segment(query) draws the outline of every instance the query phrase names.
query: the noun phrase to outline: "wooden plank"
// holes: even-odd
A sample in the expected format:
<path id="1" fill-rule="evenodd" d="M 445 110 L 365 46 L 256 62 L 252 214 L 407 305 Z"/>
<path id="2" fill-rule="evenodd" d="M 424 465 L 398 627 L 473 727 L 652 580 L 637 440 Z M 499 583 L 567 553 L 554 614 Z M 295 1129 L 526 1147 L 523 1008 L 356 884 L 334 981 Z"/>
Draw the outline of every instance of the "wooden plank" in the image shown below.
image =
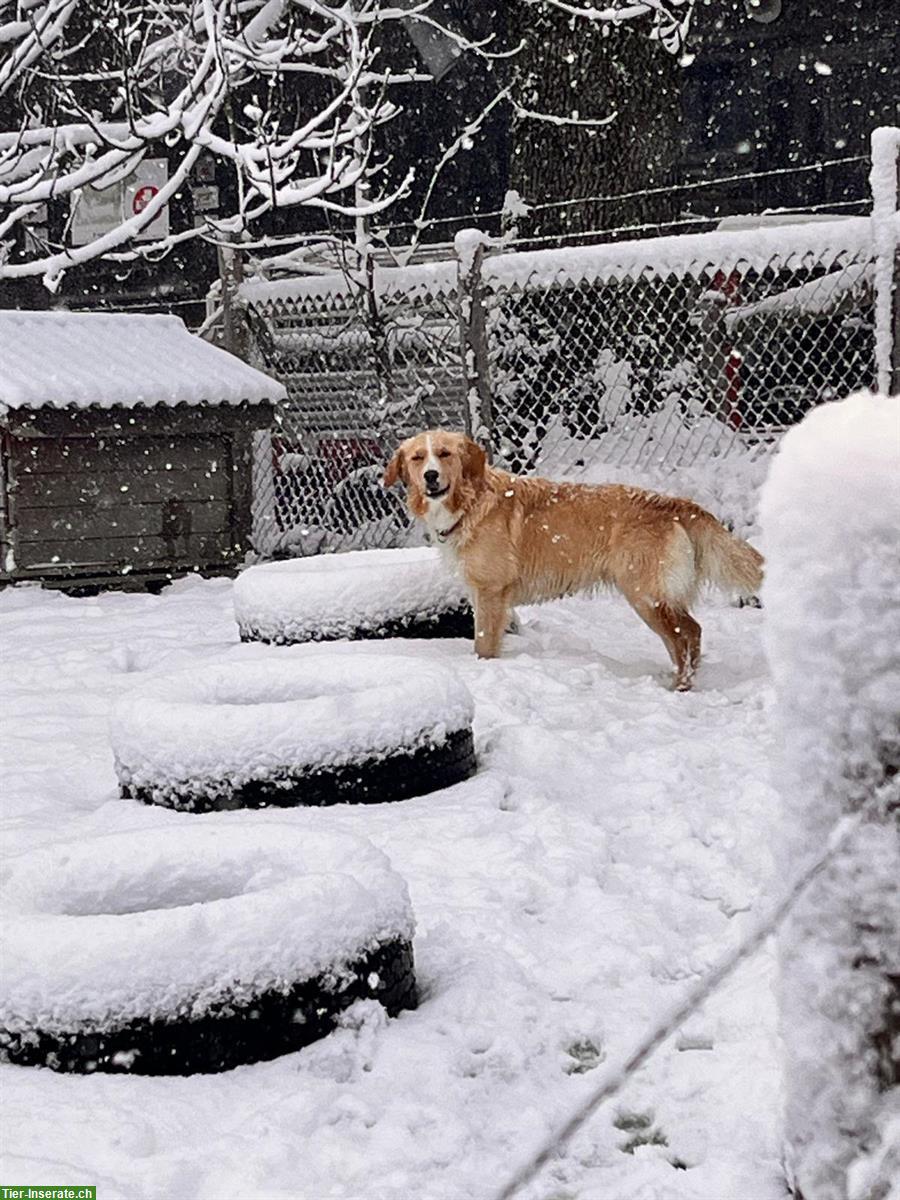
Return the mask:
<path id="1" fill-rule="evenodd" d="M 221 501 L 200 503 L 186 503 L 178 509 L 164 503 L 123 505 L 108 508 L 93 505 L 37 508 L 18 507 L 16 517 L 16 531 L 20 540 L 30 542 L 126 537 L 157 537 L 166 527 L 180 542 L 180 532 L 185 527 L 182 518 L 186 518 L 191 536 L 220 532 L 232 533 L 231 505 Z"/>
<path id="2" fill-rule="evenodd" d="M 80 475 L 72 477 L 61 475 L 37 476 L 16 474 L 11 482 L 10 493 L 15 502 L 16 513 L 22 508 L 48 508 L 84 505 L 117 508 L 126 503 L 157 503 L 167 500 L 200 501 L 227 499 L 231 486 L 231 479 L 227 464 L 222 465 L 227 469 L 209 470 L 202 473 L 184 470 L 145 472 L 117 471 L 99 475 Z"/>
<path id="3" fill-rule="evenodd" d="M 150 471 L 195 469 L 216 462 L 220 468 L 227 452 L 227 440 L 223 437 L 198 437 L 63 439 L 19 439 L 14 443 L 16 470 L 21 475 L 67 474 L 107 474 L 123 470 L 141 472 Z"/>
<path id="4" fill-rule="evenodd" d="M 238 428 L 266 428 L 272 423 L 273 409 L 270 404 L 242 405 L 237 406 L 157 407 L 131 409 L 69 409 L 11 410 L 4 418 L 4 423 L 15 436 L 24 438 L 35 437 L 92 438 L 102 435 L 115 437 L 144 436 L 192 436 L 199 434 L 231 431 Z"/>
<path id="5" fill-rule="evenodd" d="M 250 548 L 252 529 L 253 475 L 253 435 L 251 431 L 246 430 L 236 433 L 230 445 L 232 477 L 232 532 L 236 545 L 246 549 Z"/>
<path id="6" fill-rule="evenodd" d="M 170 543 L 166 543 L 161 537 L 129 538 L 106 538 L 33 542 L 20 541 L 17 548 L 17 567 L 21 570 L 56 570 L 71 566 L 134 567 L 201 565 L 207 563 L 220 563 L 234 556 L 230 535 L 222 532 L 190 538 L 189 550 L 185 550 L 180 539 L 173 556 Z"/>
<path id="7" fill-rule="evenodd" d="M 95 595 L 98 591 L 116 590 L 127 592 L 156 591 L 173 580 L 194 573 L 203 578 L 235 577 L 241 571 L 237 558 L 223 562 L 198 564 L 182 563 L 176 565 L 171 563 L 142 567 L 126 572 L 100 564 L 88 565 L 57 565 L 52 569 L 15 571 L 6 578 L 18 582 L 40 580 L 43 587 L 75 595 Z"/>

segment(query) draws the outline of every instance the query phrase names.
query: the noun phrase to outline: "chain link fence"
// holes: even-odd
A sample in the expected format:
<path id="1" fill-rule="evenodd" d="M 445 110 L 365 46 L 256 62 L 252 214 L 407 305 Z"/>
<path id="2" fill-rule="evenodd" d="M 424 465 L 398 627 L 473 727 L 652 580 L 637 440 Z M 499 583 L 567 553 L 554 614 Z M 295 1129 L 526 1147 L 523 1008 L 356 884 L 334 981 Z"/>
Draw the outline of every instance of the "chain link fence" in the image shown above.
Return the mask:
<path id="1" fill-rule="evenodd" d="M 400 495 L 386 492 L 381 483 L 384 465 L 400 439 L 416 429 L 437 426 L 460 428 L 464 423 L 465 389 L 461 366 L 459 303 L 454 265 L 434 287 L 409 278 L 397 279 L 389 272 L 378 273 L 376 294 L 346 275 L 244 284 L 243 295 L 255 353 L 262 367 L 285 384 L 289 393 L 270 435 L 259 438 L 255 459 L 254 545 L 262 556 L 303 555 L 344 549 L 404 545 L 415 537 Z"/>
<path id="2" fill-rule="evenodd" d="M 735 229 L 642 241 L 515 253 L 497 252 L 472 232 L 458 239 L 459 256 L 414 266 L 378 269 L 367 282 L 348 273 L 244 283 L 242 296 L 260 365 L 286 384 L 290 397 L 270 435 L 257 446 L 255 546 L 262 556 L 297 555 L 353 548 L 403 545 L 417 538 L 400 498 L 381 487 L 382 468 L 401 437 L 428 427 L 466 428 L 490 448 L 494 463 L 512 470 L 597 482 L 618 480 L 690 494 L 745 533 L 753 527 L 754 496 L 780 433 L 816 404 L 876 385 L 875 299 L 878 253 L 873 219 L 863 217 Z"/>
<path id="3" fill-rule="evenodd" d="M 620 466 L 664 465 L 668 470 L 740 449 L 771 445 L 780 430 L 798 420 L 811 406 L 873 382 L 875 371 L 872 332 L 871 267 L 865 260 L 844 253 L 828 261 L 810 255 L 789 264 L 774 258 L 764 266 L 741 262 L 722 267 L 695 261 L 684 274 L 640 272 L 588 280 L 559 272 L 531 275 L 520 285 L 490 287 L 488 324 L 494 403 L 491 437 L 496 458 L 515 472 L 582 469 L 593 463 Z"/>

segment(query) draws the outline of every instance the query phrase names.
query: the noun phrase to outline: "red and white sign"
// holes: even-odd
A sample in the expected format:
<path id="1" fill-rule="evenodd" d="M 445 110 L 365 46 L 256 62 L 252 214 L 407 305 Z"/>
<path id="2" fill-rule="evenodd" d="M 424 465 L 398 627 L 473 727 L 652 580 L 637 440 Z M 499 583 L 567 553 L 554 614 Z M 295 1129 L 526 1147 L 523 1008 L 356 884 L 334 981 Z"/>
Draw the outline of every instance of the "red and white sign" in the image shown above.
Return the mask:
<path id="1" fill-rule="evenodd" d="M 159 189 L 152 185 L 146 185 L 141 187 L 136 191 L 132 200 L 132 210 L 135 215 L 141 213 L 158 193 Z"/>
<path id="2" fill-rule="evenodd" d="M 168 180 L 168 160 L 157 158 L 144 160 L 134 172 L 125 179 L 101 189 L 89 186 L 83 189 L 74 209 L 70 230 L 70 239 L 73 246 L 83 245 L 100 237 L 142 212 Z M 138 241 L 148 241 L 163 238 L 169 234 L 169 207 L 165 204 L 155 218 L 134 237 Z"/>

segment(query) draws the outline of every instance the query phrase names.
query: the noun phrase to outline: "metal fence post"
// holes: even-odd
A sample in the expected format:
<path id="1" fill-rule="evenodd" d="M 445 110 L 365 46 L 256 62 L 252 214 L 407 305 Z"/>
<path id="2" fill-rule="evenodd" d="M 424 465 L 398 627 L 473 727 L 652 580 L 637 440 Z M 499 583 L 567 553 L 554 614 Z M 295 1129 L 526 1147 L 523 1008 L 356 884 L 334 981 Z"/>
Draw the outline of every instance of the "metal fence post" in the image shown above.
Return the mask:
<path id="1" fill-rule="evenodd" d="M 382 416 L 395 410 L 396 395 L 389 329 L 377 288 L 375 261 L 371 252 L 371 245 L 364 246 L 360 288 L 362 293 L 362 313 L 369 344 L 378 393 L 377 402 Z"/>
<path id="2" fill-rule="evenodd" d="M 898 166 L 900 162 L 900 127 L 879 127 L 871 134 L 871 172 L 873 242 L 875 251 L 875 347 L 877 390 L 885 394 L 900 395 L 900 268 L 896 217 L 898 209 Z"/>
<path id="3" fill-rule="evenodd" d="M 458 261 L 460 332 L 467 395 L 466 412 L 467 432 L 484 447 L 490 459 L 493 440 L 493 396 L 490 378 L 489 352 L 482 266 L 487 238 L 480 230 L 462 230 L 455 238 L 454 245 Z"/>
<path id="4" fill-rule="evenodd" d="M 218 245 L 218 258 L 221 292 L 222 320 L 222 340 L 225 349 L 246 361 L 248 352 L 248 333 L 245 316 L 239 296 L 239 290 L 243 280 L 243 260 L 240 249 L 236 246 L 222 244 Z"/>

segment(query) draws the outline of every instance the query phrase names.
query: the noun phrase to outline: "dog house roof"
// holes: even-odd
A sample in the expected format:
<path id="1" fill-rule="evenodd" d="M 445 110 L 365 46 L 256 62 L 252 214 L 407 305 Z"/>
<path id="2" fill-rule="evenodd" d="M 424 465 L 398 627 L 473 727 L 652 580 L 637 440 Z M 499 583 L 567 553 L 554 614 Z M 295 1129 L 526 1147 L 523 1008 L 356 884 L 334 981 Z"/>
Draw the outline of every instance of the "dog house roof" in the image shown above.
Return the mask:
<path id="1" fill-rule="evenodd" d="M 190 333 L 179 318 L 170 316 L 70 312 L 0 311 L 0 409 L 120 407 L 256 403 L 285 399 L 284 386 L 225 351 Z"/>

